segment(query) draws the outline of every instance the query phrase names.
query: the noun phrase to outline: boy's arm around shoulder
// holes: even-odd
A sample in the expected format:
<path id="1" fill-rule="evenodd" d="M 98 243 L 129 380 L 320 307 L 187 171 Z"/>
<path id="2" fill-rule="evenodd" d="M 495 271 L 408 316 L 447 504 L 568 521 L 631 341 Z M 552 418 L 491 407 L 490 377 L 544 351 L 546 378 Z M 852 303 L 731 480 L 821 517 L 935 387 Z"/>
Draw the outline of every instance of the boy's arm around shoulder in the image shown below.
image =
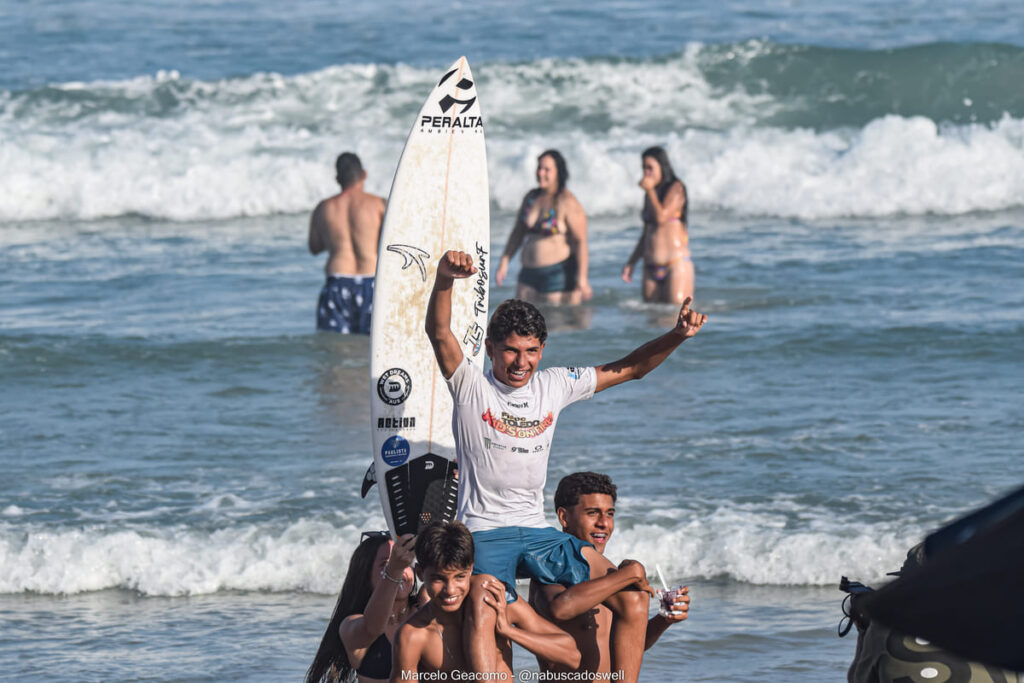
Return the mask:
<path id="1" fill-rule="evenodd" d="M 549 610 L 553 618 L 560 621 L 571 619 L 592 609 L 614 594 L 631 586 L 648 590 L 645 571 L 643 565 L 633 560 L 626 560 L 620 566 L 618 570 L 609 572 L 605 576 L 583 582 L 567 588 L 557 584 L 542 586 L 541 589 L 548 600 Z"/>
<path id="2" fill-rule="evenodd" d="M 667 333 L 650 341 L 639 347 L 622 359 L 596 367 L 597 381 L 595 393 L 632 379 L 640 379 L 663 362 L 682 342 L 698 333 L 707 319 L 707 315 L 689 309 L 693 297 L 687 297 L 682 304 L 675 327 Z"/>

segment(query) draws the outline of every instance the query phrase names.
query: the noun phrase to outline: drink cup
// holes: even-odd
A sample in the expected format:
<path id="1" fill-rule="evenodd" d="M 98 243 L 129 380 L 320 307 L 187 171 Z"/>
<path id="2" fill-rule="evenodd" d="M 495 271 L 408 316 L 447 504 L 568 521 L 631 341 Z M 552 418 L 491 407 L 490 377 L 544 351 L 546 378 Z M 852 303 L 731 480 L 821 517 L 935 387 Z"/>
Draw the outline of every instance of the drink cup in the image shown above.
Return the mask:
<path id="1" fill-rule="evenodd" d="M 657 594 L 660 600 L 659 610 L 659 614 L 664 617 L 678 616 L 681 612 L 674 609 L 675 603 L 675 598 L 682 593 L 682 587 L 678 585 L 675 589 L 669 590 L 658 590 Z"/>

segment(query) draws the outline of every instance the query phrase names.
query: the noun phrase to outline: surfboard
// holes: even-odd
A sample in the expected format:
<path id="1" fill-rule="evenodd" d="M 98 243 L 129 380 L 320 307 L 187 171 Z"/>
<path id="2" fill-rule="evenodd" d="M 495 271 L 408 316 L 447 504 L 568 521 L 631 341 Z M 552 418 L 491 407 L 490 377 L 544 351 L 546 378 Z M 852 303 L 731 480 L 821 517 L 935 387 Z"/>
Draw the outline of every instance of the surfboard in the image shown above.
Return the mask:
<path id="1" fill-rule="evenodd" d="M 490 266 L 489 199 L 483 119 L 474 79 L 464 56 L 442 74 L 417 115 L 400 159 L 386 208 L 378 256 L 371 330 L 371 426 L 374 456 L 373 471 L 387 524 L 394 537 L 413 532 L 435 519 L 454 520 L 457 498 L 457 484 L 451 398 L 424 330 L 425 316 L 438 261 L 449 248 L 470 253 L 479 272 L 467 282 L 459 282 L 453 291 L 452 326 L 466 357 L 482 367 Z"/>

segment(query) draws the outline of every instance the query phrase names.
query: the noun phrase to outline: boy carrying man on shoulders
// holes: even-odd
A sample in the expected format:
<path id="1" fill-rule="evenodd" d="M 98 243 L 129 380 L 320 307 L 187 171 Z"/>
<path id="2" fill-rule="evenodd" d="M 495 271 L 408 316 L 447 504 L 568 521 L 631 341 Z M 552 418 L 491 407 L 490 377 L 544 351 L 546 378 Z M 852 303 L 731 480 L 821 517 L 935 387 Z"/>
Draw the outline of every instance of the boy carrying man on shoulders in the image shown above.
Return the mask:
<path id="1" fill-rule="evenodd" d="M 422 529 L 415 544 L 416 571 L 430 599 L 399 627 L 394 638 L 391 683 L 413 680 L 446 680 L 452 677 L 434 678 L 435 675 L 467 670 L 463 644 L 463 605 L 469 591 L 474 562 L 473 538 L 467 528 L 459 522 L 435 522 Z M 495 612 L 496 631 L 502 637 L 517 643 L 540 658 L 554 661 L 571 669 L 579 665 L 580 656 L 571 637 L 535 614 L 524 621 L 512 623 L 506 613 L 503 589 L 497 581 L 483 587 L 487 592 L 486 604 Z M 490 680 L 512 680 L 510 675 Z"/>
<path id="2" fill-rule="evenodd" d="M 516 595 L 515 580 L 518 573 L 546 584 L 571 585 L 616 574 L 609 582 L 617 584 L 617 591 L 603 602 L 623 621 L 622 636 L 613 643 L 613 664 L 627 682 L 639 679 L 650 593 L 643 566 L 636 561 L 617 568 L 590 544 L 548 526 L 544 515 L 543 494 L 552 439 L 559 412 L 569 404 L 631 379 L 639 379 L 663 362 L 682 342 L 698 333 L 708 316 L 689 310 L 690 298 L 682 306 L 675 328 L 638 348 L 620 360 L 595 367 L 537 369 L 548 337 L 544 318 L 532 304 L 510 299 L 496 309 L 488 326 L 485 346 L 493 368 L 485 375 L 465 357 L 451 327 L 451 299 L 454 280 L 468 278 L 476 272 L 471 255 L 450 250 L 440 259 L 424 326 L 442 374 L 454 399 L 453 423 L 460 482 L 456 517 L 472 531 L 476 549 L 475 573 L 465 625 L 467 665 L 475 672 L 510 671 L 510 649 L 499 648 L 495 636 L 497 612 L 485 599 L 490 593 L 485 586 L 495 578 L 504 584 L 507 611 L 513 620 L 532 608 Z"/>
<path id="3" fill-rule="evenodd" d="M 548 585 L 532 580 L 530 586 L 530 603 L 539 614 L 552 619 L 575 639 L 583 660 L 577 670 L 608 675 L 611 671 L 611 643 L 621 637 L 622 624 L 602 602 L 619 588 L 610 581 L 616 575 L 611 574 L 567 588 L 558 584 Z M 564 532 L 589 543 L 602 555 L 613 532 L 617 489 L 608 475 L 590 472 L 577 472 L 566 476 L 559 483 L 554 498 L 556 514 Z M 673 600 L 673 609 L 668 615 L 658 614 L 646 621 L 644 650 L 650 649 L 670 625 L 684 621 L 688 616 L 690 598 L 686 587 Z M 573 670 L 538 657 L 541 671 L 562 672 Z M 620 567 L 634 561 L 626 560 Z"/>

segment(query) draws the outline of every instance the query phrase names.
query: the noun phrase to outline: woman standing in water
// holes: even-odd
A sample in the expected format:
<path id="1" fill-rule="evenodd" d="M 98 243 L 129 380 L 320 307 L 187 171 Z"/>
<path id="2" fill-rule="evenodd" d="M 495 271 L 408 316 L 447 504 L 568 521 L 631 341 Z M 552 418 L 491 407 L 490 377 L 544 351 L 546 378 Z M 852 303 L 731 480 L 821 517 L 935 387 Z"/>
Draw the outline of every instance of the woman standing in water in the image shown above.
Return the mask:
<path id="1" fill-rule="evenodd" d="M 397 543 L 393 543 L 388 532 L 363 532 L 359 545 L 353 553 L 334 612 L 305 679 L 306 683 L 386 682 L 390 679 L 392 658 L 392 638 L 397 628 L 417 607 L 412 590 L 415 580 L 412 568 L 415 537 L 410 534 L 401 537 Z"/>
<path id="2" fill-rule="evenodd" d="M 646 194 L 642 214 L 644 227 L 639 241 L 622 270 L 622 280 L 631 283 L 635 263 L 642 257 L 644 262 L 642 288 L 644 301 L 681 304 L 686 297 L 692 296 L 694 288 L 694 270 L 689 251 L 687 221 L 688 200 L 685 184 L 675 175 L 664 148 L 651 146 L 642 153 L 643 177 L 639 184 Z"/>
<path id="3" fill-rule="evenodd" d="M 506 277 L 509 263 L 516 251 L 522 246 L 522 266 L 518 278 L 516 298 L 537 302 L 558 303 L 578 303 L 591 297 L 592 292 L 588 279 L 587 219 L 581 204 L 565 186 L 569 176 L 565 160 L 557 150 L 544 151 L 538 158 L 536 175 L 538 187 L 528 192 L 523 201 L 496 273 L 496 283 L 500 286 Z"/>

